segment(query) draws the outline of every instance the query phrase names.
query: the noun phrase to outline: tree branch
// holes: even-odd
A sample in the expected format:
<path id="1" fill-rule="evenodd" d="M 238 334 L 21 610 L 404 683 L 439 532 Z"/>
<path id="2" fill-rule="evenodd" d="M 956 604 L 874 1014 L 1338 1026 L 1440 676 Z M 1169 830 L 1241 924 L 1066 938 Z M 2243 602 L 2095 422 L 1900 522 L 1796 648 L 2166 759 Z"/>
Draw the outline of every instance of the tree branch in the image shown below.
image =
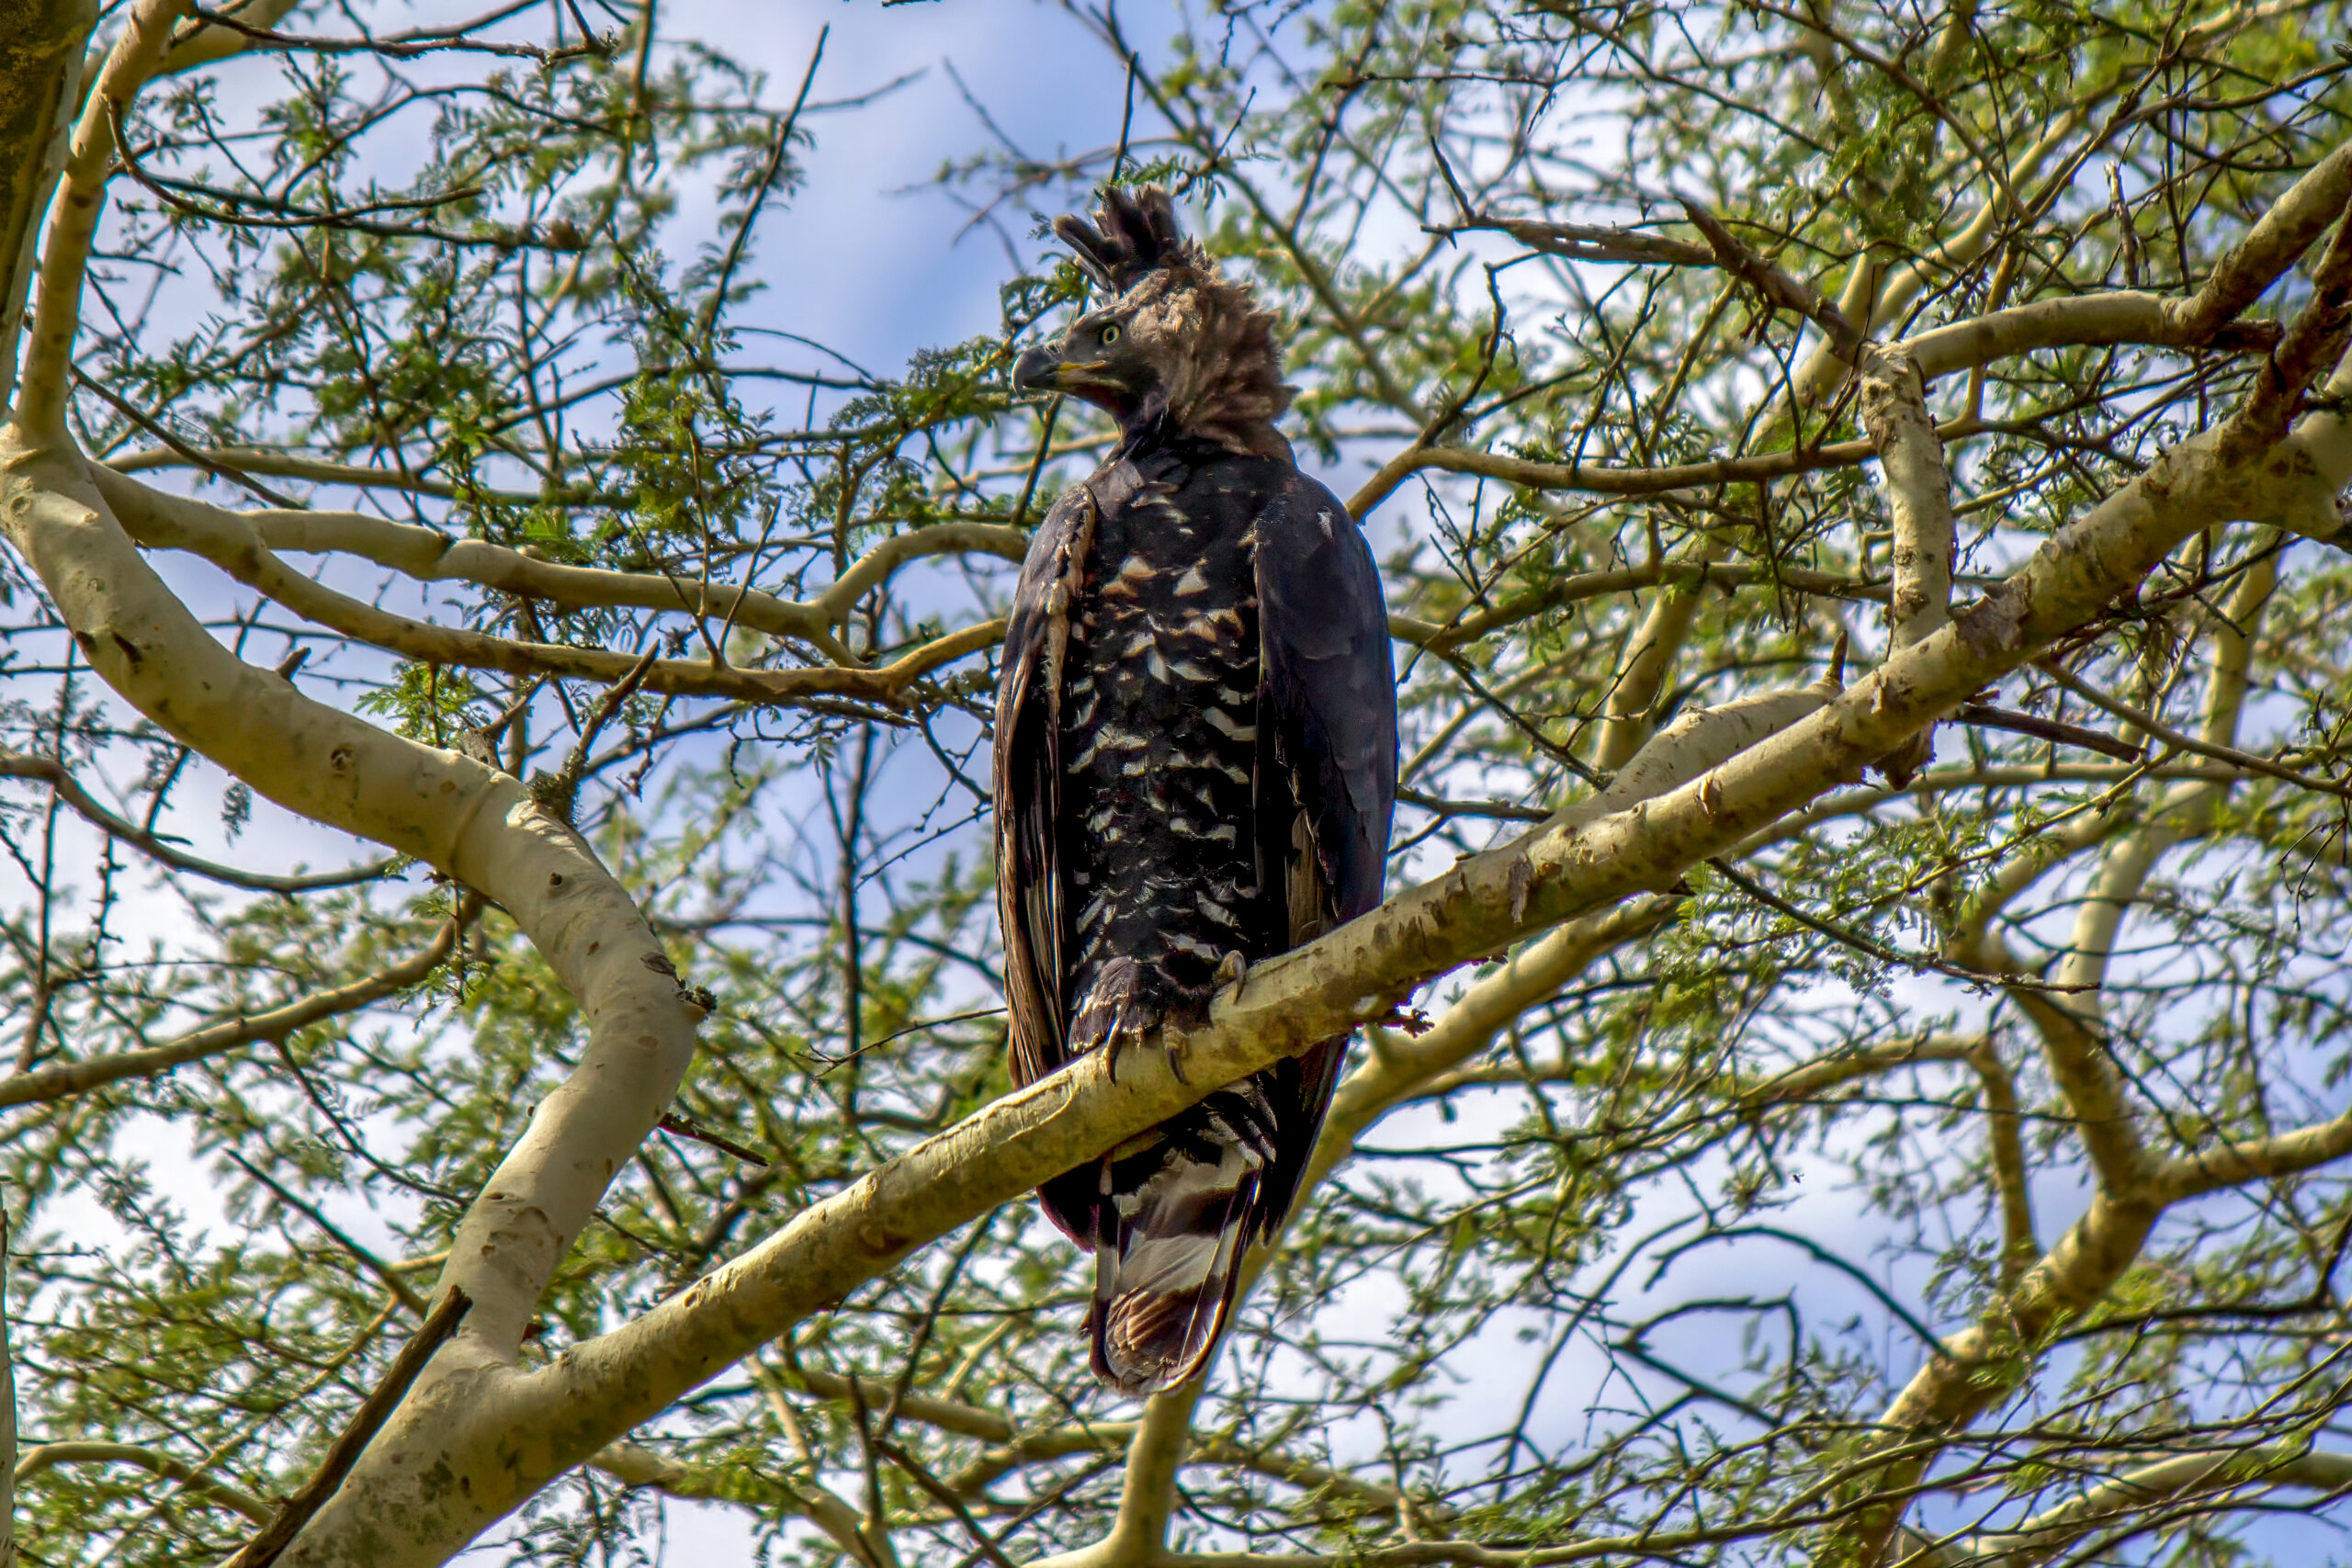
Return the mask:
<path id="1" fill-rule="evenodd" d="M 1949 470 L 1925 398 L 1925 384 L 1919 364 L 1906 354 L 1871 347 L 1857 351 L 1860 415 L 1881 462 L 1892 525 L 1892 590 L 1888 607 L 1889 651 L 1917 642 L 1949 622 L 1955 536 Z M 1931 728 L 1881 761 L 1890 781 L 1900 785 L 1933 757 Z"/>
<path id="2" fill-rule="evenodd" d="M 162 64 L 174 25 L 190 13 L 188 0 L 137 0 L 88 94 L 72 136 L 51 216 L 39 273 L 39 289 L 15 412 L 17 423 L 43 441 L 62 441 L 73 345 L 78 333 L 82 290 L 89 254 L 104 204 L 109 166 L 115 149 L 113 124 Z"/>
<path id="3" fill-rule="evenodd" d="M 440 1348 L 455 1334 L 472 1303 L 462 1291 L 451 1285 L 396 1356 L 382 1380 L 356 1409 L 310 1479 L 297 1489 L 261 1533 L 221 1564 L 221 1568 L 268 1568 L 334 1492 Z"/>
<path id="4" fill-rule="evenodd" d="M 398 1449 L 413 1419 L 431 1434 L 481 1417 L 485 1386 L 510 1364 L 545 1282 L 610 1180 L 665 1109 L 687 1064 L 698 1015 L 639 910 L 572 830 L 539 807 L 517 781 L 468 758 L 403 740 L 303 696 L 283 679 L 239 662 L 209 637 L 116 525 L 78 454 L 28 443 L 21 426 L 0 432 L 0 526 L 42 582 L 89 662 L 134 708 L 287 808 L 422 858 L 503 905 L 578 1000 L 589 1032 L 573 1074 L 539 1102 L 525 1133 L 461 1222 L 443 1278 L 478 1303 L 463 1331 L 387 1430 Z M 446 1532 L 446 1506 L 408 1509 L 408 1527 Z"/>
<path id="5" fill-rule="evenodd" d="M 345 636 L 420 660 L 525 675 L 557 676 L 616 682 L 628 675 L 639 661 L 631 655 L 611 650 L 515 640 L 403 617 L 339 592 L 286 565 L 264 542 L 247 515 L 152 490 L 95 464 L 88 470 L 98 490 L 141 544 L 189 550 L 302 617 Z M 826 699 L 858 698 L 897 705 L 915 678 L 1001 637 L 1001 626 L 982 639 L 975 627 L 930 646 L 920 658 L 878 669 L 830 667 L 755 671 L 711 661 L 656 660 L 642 679 L 646 689 L 671 694 L 725 696 L 764 705 L 808 705 Z M 688 608 L 677 588 L 668 607 Z"/>
<path id="6" fill-rule="evenodd" d="M 26 1451 L 14 1466 L 14 1482 L 17 1486 L 59 1465 L 88 1463 L 128 1463 L 186 1487 L 232 1510 L 257 1524 L 267 1524 L 277 1513 L 274 1505 L 208 1475 L 203 1469 L 159 1450 L 121 1443 L 69 1441 L 39 1445 Z"/>
<path id="7" fill-rule="evenodd" d="M 856 662 L 835 637 L 865 597 L 911 560 L 944 554 L 982 553 L 1018 562 L 1026 551 L 1026 531 L 1000 525 L 953 522 L 919 527 L 884 539 L 816 598 L 795 604 L 755 589 L 700 583 L 652 573 L 634 573 L 558 564 L 479 539 L 455 538 L 438 530 L 349 513 L 263 511 L 243 514 L 264 546 L 279 552 L 350 554 L 422 581 L 460 581 L 568 607 L 634 607 L 691 614 L 810 643 L 842 664 Z"/>
<path id="8" fill-rule="evenodd" d="M 18 1412 L 6 1293 L 12 1222 L 4 1208 L 0 1208 L 0 1568 L 17 1568 L 20 1556 L 17 1532 L 16 1489 L 24 1471 L 18 1457 Z"/>
<path id="9" fill-rule="evenodd" d="M 1630 638 L 1622 667 L 1615 674 L 1603 699 L 1603 723 L 1592 755 L 1593 766 L 1610 773 L 1623 767 L 1651 739 L 1651 712 L 1695 621 L 1710 572 L 1728 548 L 1721 536 L 1708 533 L 1695 542 L 1685 559 L 1679 562 Z"/>
<path id="10" fill-rule="evenodd" d="M 108 810 L 82 787 L 62 762 L 52 758 L 0 750 L 0 776 L 40 781 L 49 784 L 65 804 L 90 824 L 167 866 L 237 887 L 262 892 L 294 894 L 355 886 L 384 877 L 399 862 L 392 858 L 342 871 L 294 875 L 272 875 L 220 865 L 190 855 Z"/>
<path id="11" fill-rule="evenodd" d="M 17 360 L 37 257 L 37 241 L 55 187 L 64 169 L 87 40 L 100 9 L 95 0 L 7 0 L 0 13 L 0 419 L 9 412 L 16 389 Z"/>
<path id="12" fill-rule="evenodd" d="M 2261 1448 L 2183 1454 L 2138 1468 L 2102 1483 L 2009 1529 L 1971 1537 L 1965 1543 L 1966 1561 L 1979 1568 L 2040 1568 L 2075 1542 L 2110 1523 L 2122 1523 L 2151 1502 L 2196 1494 L 2218 1495 L 2293 1485 L 2334 1494 L 2352 1489 L 2352 1455 L 2312 1452 L 2300 1443 Z"/>

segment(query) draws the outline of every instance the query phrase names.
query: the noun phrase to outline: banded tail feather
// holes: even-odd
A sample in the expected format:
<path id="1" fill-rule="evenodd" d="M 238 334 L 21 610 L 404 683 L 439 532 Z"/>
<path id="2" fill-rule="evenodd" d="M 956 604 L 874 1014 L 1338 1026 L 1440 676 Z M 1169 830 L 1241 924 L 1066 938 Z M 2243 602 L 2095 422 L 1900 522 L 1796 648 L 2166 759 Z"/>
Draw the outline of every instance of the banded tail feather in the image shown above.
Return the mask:
<path id="1" fill-rule="evenodd" d="M 1278 1156 L 1271 1107 L 1254 1083 L 1247 1080 L 1105 1158 L 1101 1165 L 1096 1284 L 1087 1325 L 1092 1371 L 1102 1381 L 1134 1398 L 1166 1391 L 1197 1375 L 1216 1345 L 1233 1303 L 1247 1245 L 1265 1235 L 1283 1216 L 1269 1210 L 1263 1173 Z"/>

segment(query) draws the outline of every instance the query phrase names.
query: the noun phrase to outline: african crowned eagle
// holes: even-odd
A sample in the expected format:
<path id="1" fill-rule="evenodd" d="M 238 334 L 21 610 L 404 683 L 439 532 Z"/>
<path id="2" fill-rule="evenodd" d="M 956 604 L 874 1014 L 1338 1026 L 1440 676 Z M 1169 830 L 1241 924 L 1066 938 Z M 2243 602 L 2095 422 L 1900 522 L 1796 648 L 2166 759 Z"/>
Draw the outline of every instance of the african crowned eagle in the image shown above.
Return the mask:
<path id="1" fill-rule="evenodd" d="M 1017 363 L 1018 386 L 1075 394 L 1114 416 L 1120 437 L 1098 470 L 1055 502 L 1029 546 L 1011 612 L 994 732 L 993 792 L 1012 1077 L 1026 1086 L 1084 1054 L 1142 1040 L 1165 1019 L 1197 1025 L 1216 989 L 1241 977 L 1248 964 L 1302 943 L 1379 902 L 1397 769 L 1395 685 L 1382 587 L 1367 546 L 1341 502 L 1298 468 L 1272 422 L 1289 404 L 1271 315 L 1179 230 L 1167 192 L 1106 190 L 1094 221 L 1066 215 L 1054 224 L 1104 302 Z M 1130 1395 L 1174 1387 L 1201 1371 L 1224 1327 L 1246 1246 L 1275 1237 L 1295 1196 L 1347 1045 L 1342 1035 L 1210 1094 L 1182 1113 L 1040 1189 L 1044 1212 L 1097 1260 L 1088 1333 L 1096 1376 Z"/>

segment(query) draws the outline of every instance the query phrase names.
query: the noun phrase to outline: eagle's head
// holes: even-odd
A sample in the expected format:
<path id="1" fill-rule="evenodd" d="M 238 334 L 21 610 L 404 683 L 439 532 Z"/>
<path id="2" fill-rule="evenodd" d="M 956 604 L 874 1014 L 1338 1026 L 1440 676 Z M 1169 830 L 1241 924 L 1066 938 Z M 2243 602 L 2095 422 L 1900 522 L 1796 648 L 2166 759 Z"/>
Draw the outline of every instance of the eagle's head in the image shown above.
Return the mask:
<path id="1" fill-rule="evenodd" d="M 1288 405 L 1294 389 L 1283 384 L 1272 313 L 1257 309 L 1250 287 L 1226 278 L 1200 245 L 1181 234 L 1168 191 L 1153 185 L 1130 192 L 1106 187 L 1094 220 L 1069 214 L 1055 220 L 1054 230 L 1074 251 L 1076 263 L 1111 299 L 1078 318 L 1057 340 L 1028 349 L 1016 365 L 1014 381 L 1021 389 L 1069 392 L 1107 410 L 1130 434 L 1162 419 L 1182 433 L 1217 442 L 1233 450 L 1288 459 L 1291 448 L 1272 423 Z"/>

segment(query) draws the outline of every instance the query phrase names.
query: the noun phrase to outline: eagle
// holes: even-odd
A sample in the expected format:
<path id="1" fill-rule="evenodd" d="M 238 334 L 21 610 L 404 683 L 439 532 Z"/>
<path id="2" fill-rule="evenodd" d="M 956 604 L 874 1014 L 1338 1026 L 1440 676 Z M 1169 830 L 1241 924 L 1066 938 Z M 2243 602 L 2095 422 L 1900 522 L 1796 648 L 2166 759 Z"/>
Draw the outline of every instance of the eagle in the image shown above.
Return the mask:
<path id="1" fill-rule="evenodd" d="M 1181 231 L 1166 190 L 1105 188 L 1094 220 L 1066 215 L 1053 224 L 1102 302 L 1016 362 L 1017 388 L 1072 394 L 1109 412 L 1119 437 L 1099 468 L 1054 503 L 1029 545 L 1010 610 L 993 736 L 992 786 L 1012 1077 L 1026 1086 L 1089 1053 L 1144 1042 L 1164 1021 L 1196 1027 L 1219 987 L 1241 982 L 1250 964 L 1295 947 L 1374 907 L 1381 897 L 1396 780 L 1396 690 L 1384 595 L 1371 552 L 1342 502 L 1298 468 L 1274 422 L 1290 404 L 1272 316 Z M 1087 1333 L 1095 1376 L 1133 1397 L 1172 1388 L 1199 1373 L 1222 1335 L 1247 1246 L 1276 1237 L 1296 1194 L 1348 1043 L 1342 1034 L 1210 1094 L 1185 1111 L 1039 1189 L 1043 1212 L 1097 1262 Z"/>

